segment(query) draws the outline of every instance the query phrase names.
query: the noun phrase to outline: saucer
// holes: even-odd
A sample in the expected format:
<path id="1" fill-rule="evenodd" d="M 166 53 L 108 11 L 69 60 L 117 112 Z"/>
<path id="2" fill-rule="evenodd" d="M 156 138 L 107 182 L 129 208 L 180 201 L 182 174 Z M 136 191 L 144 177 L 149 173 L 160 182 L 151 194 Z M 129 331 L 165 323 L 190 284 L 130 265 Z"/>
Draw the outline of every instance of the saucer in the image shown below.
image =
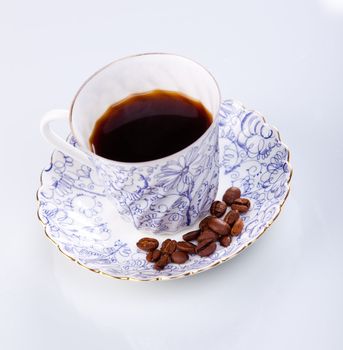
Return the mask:
<path id="1" fill-rule="evenodd" d="M 146 254 L 136 247 L 136 242 L 144 236 L 153 237 L 151 233 L 136 230 L 131 224 L 124 221 L 117 215 L 112 205 L 107 199 L 95 171 L 60 151 L 53 151 L 50 164 L 41 174 L 41 185 L 37 192 L 38 206 L 38 216 L 44 227 L 46 234 L 62 253 L 80 265 L 94 272 L 119 279 L 144 281 L 173 279 L 192 275 L 209 269 L 231 259 L 259 238 L 274 221 L 278 215 L 289 193 L 289 184 L 292 172 L 289 162 L 290 153 L 286 145 L 281 142 L 279 132 L 265 121 L 264 117 L 255 111 L 248 110 L 240 103 L 234 100 L 227 100 L 222 104 L 219 116 L 219 152 L 220 172 L 218 198 L 231 186 L 239 187 L 242 191 L 242 196 L 251 199 L 251 209 L 241 217 L 244 221 L 244 229 L 240 236 L 233 238 L 231 245 L 225 248 L 218 245 L 217 249 L 210 257 L 202 258 L 193 254 L 185 264 L 169 264 L 164 270 L 158 271 L 153 269 L 153 263 L 146 262 Z M 197 224 L 177 233 L 155 236 L 161 241 L 166 238 L 181 240 L 184 233 L 196 229 Z M 68 140 L 73 146 L 78 147 L 74 138 L 69 136 Z"/>

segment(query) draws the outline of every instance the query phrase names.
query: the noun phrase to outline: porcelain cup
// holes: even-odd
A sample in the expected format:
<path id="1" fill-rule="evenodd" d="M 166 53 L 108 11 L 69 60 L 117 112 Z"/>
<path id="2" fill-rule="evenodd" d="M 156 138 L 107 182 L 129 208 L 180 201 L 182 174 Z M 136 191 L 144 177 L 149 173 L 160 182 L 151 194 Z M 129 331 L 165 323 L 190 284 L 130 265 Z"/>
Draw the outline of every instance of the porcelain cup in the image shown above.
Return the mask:
<path id="1" fill-rule="evenodd" d="M 208 213 L 209 208 L 217 193 L 219 173 L 218 152 L 218 114 L 220 106 L 220 92 L 214 77 L 202 66 L 187 58 L 173 54 L 153 53 L 132 56 L 117 60 L 98 71 L 83 84 L 77 93 L 69 110 L 52 110 L 43 117 L 41 124 L 41 134 L 57 148 L 74 159 L 96 170 L 108 198 L 114 205 L 117 212 L 124 219 L 131 222 L 138 230 L 146 230 L 156 233 L 174 232 L 194 223 Z M 104 158 L 92 152 L 89 143 L 89 138 L 96 122 L 111 105 L 133 94 L 150 92 L 157 89 L 179 92 L 199 101 L 206 107 L 213 117 L 212 123 L 203 135 L 183 150 L 161 159 L 137 163 L 118 162 Z M 56 134 L 51 128 L 51 123 L 58 119 L 68 120 L 71 132 L 79 147 L 75 147 Z"/>

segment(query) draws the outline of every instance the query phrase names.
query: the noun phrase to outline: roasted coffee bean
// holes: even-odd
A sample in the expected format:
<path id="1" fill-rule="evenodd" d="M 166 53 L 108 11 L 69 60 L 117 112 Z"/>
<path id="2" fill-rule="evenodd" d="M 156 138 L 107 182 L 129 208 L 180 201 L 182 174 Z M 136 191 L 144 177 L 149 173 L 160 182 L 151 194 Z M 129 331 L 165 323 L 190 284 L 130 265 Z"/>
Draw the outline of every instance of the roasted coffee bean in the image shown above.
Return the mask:
<path id="1" fill-rule="evenodd" d="M 239 219 L 240 215 L 238 211 L 236 210 L 230 210 L 225 216 L 223 220 L 231 226 Z"/>
<path id="2" fill-rule="evenodd" d="M 248 199 L 244 198 L 238 198 L 232 203 L 231 208 L 240 212 L 240 213 L 244 213 L 248 211 L 250 207 L 250 202 Z"/>
<path id="3" fill-rule="evenodd" d="M 164 252 L 164 250 L 166 246 L 170 241 L 171 243 L 171 239 L 167 239 L 163 241 L 161 246 L 161 250 L 163 254 Z"/>
<path id="4" fill-rule="evenodd" d="M 178 264 L 182 264 L 186 262 L 189 258 L 188 254 L 186 252 L 182 251 L 175 251 L 171 256 L 172 263 L 173 262 Z"/>
<path id="5" fill-rule="evenodd" d="M 200 229 L 198 230 L 192 231 L 187 233 L 182 236 L 183 240 L 185 241 L 189 241 L 196 240 L 197 238 L 200 234 Z"/>
<path id="6" fill-rule="evenodd" d="M 156 239 L 147 237 L 140 239 L 136 244 L 139 249 L 146 251 L 150 251 L 154 250 L 158 247 L 159 243 Z"/>
<path id="7" fill-rule="evenodd" d="M 208 225 L 209 229 L 220 235 L 229 235 L 231 230 L 230 225 L 225 222 L 217 218 L 212 218 L 208 221 Z"/>
<path id="8" fill-rule="evenodd" d="M 151 252 L 148 252 L 146 256 L 146 260 L 149 262 L 152 262 L 153 260 L 153 251 L 149 251 Z"/>
<path id="9" fill-rule="evenodd" d="M 160 270 L 164 269 L 165 266 L 170 262 L 170 258 L 168 254 L 163 254 L 158 261 L 155 262 L 154 267 L 156 270 Z"/>
<path id="10" fill-rule="evenodd" d="M 162 243 L 161 250 L 161 252 L 164 254 L 169 254 L 169 255 L 173 253 L 176 249 L 177 242 L 175 240 L 167 239 Z"/>
<path id="11" fill-rule="evenodd" d="M 201 242 L 200 242 L 196 248 L 196 251 L 199 256 L 203 257 L 211 255 L 216 249 L 216 242 L 215 242 L 210 239 L 209 239 Z"/>
<path id="12" fill-rule="evenodd" d="M 223 196 L 223 200 L 226 204 L 230 206 L 236 199 L 240 198 L 241 194 L 241 190 L 239 188 L 235 187 L 230 187 L 230 188 L 226 190 L 225 194 Z"/>
<path id="13" fill-rule="evenodd" d="M 227 207 L 226 203 L 223 201 L 214 201 L 211 206 L 210 211 L 211 215 L 212 215 L 218 218 L 224 215 L 226 211 Z"/>
<path id="14" fill-rule="evenodd" d="M 180 241 L 181 242 L 177 242 L 177 250 L 185 252 L 190 254 L 194 254 L 196 246 L 190 242 Z"/>
<path id="15" fill-rule="evenodd" d="M 233 226 L 231 231 L 231 235 L 233 236 L 237 236 L 242 232 L 244 224 L 242 220 L 243 219 L 238 219 Z"/>
<path id="16" fill-rule="evenodd" d="M 208 216 L 206 217 L 202 220 L 200 221 L 199 226 L 200 230 L 204 230 L 204 229 L 209 226 L 207 226 L 208 220 L 212 218 L 212 216 Z"/>
<path id="17" fill-rule="evenodd" d="M 148 252 L 147 257 L 146 255 L 146 260 L 149 262 L 155 262 L 160 259 L 161 255 L 161 251 L 158 249 L 156 249 L 156 250 Z"/>
<path id="18" fill-rule="evenodd" d="M 199 236 L 197 239 L 198 242 L 201 242 L 205 240 L 211 239 L 212 241 L 216 241 L 218 238 L 218 234 L 213 231 L 209 229 L 205 229 Z"/>
<path id="19" fill-rule="evenodd" d="M 222 236 L 219 240 L 221 246 L 228 247 L 230 245 L 231 241 L 231 237 L 229 236 Z"/>

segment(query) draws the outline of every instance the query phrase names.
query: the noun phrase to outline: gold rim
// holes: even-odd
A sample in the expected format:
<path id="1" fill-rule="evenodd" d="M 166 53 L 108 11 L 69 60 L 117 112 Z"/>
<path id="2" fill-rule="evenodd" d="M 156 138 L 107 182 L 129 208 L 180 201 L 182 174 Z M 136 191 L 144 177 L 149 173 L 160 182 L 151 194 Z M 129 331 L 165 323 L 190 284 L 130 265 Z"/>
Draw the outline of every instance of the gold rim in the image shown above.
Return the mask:
<path id="1" fill-rule="evenodd" d="M 287 145 L 282 142 L 279 130 L 275 127 L 270 125 L 262 114 L 254 110 L 255 113 L 261 117 L 263 121 L 274 129 L 277 133 L 278 138 L 281 144 L 284 146 L 288 153 L 287 162 L 286 162 L 290 171 L 286 186 L 287 186 L 287 191 L 284 198 L 280 204 L 277 212 L 273 218 L 269 221 L 264 229 L 251 241 L 242 246 L 240 249 L 230 256 L 221 259 L 203 268 L 193 270 L 174 276 L 166 276 L 154 277 L 146 279 L 140 279 L 132 277 L 124 277 L 114 276 L 96 269 L 88 267 L 63 251 L 58 243 L 51 238 L 47 232 L 47 227 L 42 220 L 39 213 L 40 203 L 38 195 L 43 185 L 42 179 L 44 168 L 40 175 L 40 185 L 36 193 L 37 207 L 38 205 L 37 214 L 38 220 L 40 221 L 44 228 L 45 235 L 58 249 L 63 255 L 85 269 L 110 278 L 121 280 L 126 280 L 138 282 L 160 281 L 164 281 L 178 279 L 204 272 L 232 259 L 251 245 L 256 242 L 256 240 L 260 238 L 274 222 L 278 218 L 289 195 L 290 191 L 290 184 L 293 174 L 293 169 L 290 163 L 290 151 Z M 239 100 L 233 99 L 234 103 L 239 104 L 245 111 L 246 109 Z M 54 155 L 55 151 L 53 151 L 50 158 L 50 164 L 52 164 L 52 159 Z"/>

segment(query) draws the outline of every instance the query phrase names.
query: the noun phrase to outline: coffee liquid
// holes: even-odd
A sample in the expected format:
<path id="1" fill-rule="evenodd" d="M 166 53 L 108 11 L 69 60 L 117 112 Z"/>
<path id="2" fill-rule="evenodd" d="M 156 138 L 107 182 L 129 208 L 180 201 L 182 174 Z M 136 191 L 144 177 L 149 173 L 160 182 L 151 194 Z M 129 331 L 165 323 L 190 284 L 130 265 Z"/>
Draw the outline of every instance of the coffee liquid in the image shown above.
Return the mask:
<path id="1" fill-rule="evenodd" d="M 179 93 L 161 90 L 156 90 L 146 93 L 133 95 L 109 107 L 107 111 L 98 119 L 89 140 L 91 148 L 95 154 L 108 159 L 124 162 L 143 162 L 162 158 L 180 151 L 198 139 L 212 123 L 212 116 L 206 108 L 199 102 Z"/>

